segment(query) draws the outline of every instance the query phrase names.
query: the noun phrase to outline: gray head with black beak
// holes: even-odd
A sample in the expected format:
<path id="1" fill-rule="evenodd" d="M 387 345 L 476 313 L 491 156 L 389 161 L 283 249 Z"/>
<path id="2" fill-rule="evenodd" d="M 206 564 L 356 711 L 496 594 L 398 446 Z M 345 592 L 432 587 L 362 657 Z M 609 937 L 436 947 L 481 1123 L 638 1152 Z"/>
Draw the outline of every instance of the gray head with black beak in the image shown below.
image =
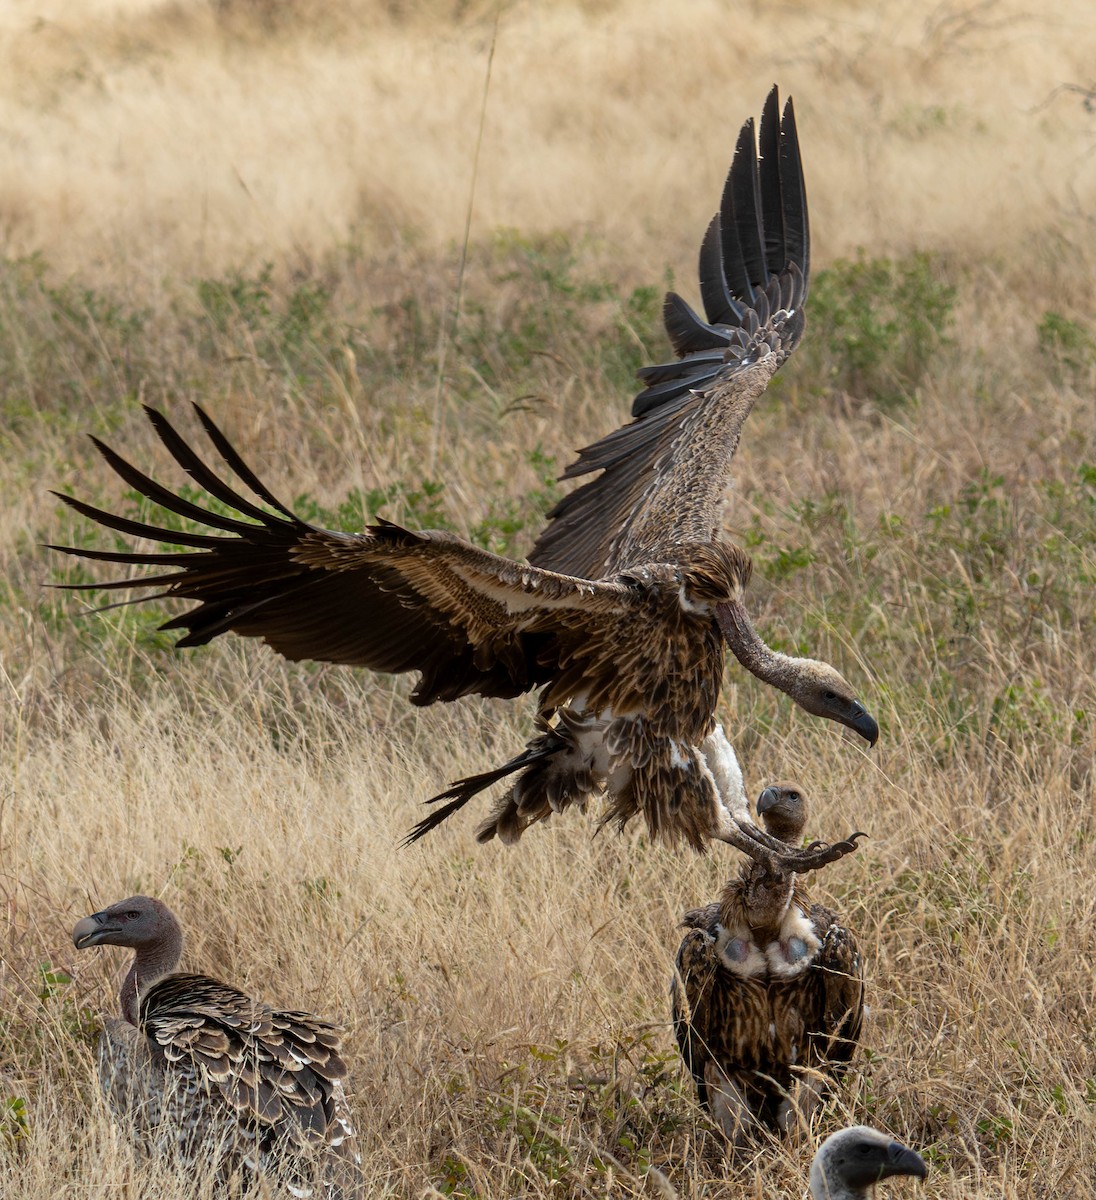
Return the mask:
<path id="1" fill-rule="evenodd" d="M 767 786 L 760 794 L 756 803 L 757 812 L 767 832 L 785 842 L 795 846 L 800 842 L 808 819 L 808 801 L 803 789 L 795 782 L 778 782 Z"/>
<path id="2" fill-rule="evenodd" d="M 872 1127 L 856 1126 L 836 1132 L 824 1141 L 815 1156 L 810 1173 L 811 1200 L 861 1200 L 869 1195 L 869 1189 L 882 1180 L 895 1176 L 913 1176 L 924 1180 L 927 1174 L 927 1165 L 918 1153 Z"/>
<path id="3" fill-rule="evenodd" d="M 879 725 L 857 698 L 851 686 L 833 666 L 820 660 L 790 656 L 774 650 L 761 639 L 740 597 L 716 605 L 715 612 L 719 626 L 730 648 L 745 668 L 761 679 L 786 693 L 807 712 L 846 725 L 873 746 L 879 737 Z"/>
<path id="4" fill-rule="evenodd" d="M 133 962 L 121 989 L 120 998 L 123 1014 L 132 1024 L 137 1024 L 138 996 L 159 979 L 174 971 L 182 955 L 183 937 L 179 923 L 165 904 L 152 897 L 137 895 L 114 904 L 77 922 L 72 932 L 73 944 L 80 950 L 99 945 L 114 945 L 132 948 L 135 952 Z"/>

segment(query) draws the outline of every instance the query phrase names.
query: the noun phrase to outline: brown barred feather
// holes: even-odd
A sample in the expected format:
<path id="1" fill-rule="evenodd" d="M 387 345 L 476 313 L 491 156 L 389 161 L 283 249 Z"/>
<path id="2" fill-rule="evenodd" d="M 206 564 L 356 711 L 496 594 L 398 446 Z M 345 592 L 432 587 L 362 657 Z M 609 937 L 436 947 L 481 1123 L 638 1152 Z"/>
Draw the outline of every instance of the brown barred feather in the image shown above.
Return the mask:
<path id="1" fill-rule="evenodd" d="M 288 1187 L 294 1195 L 341 1200 L 360 1195 L 359 1160 L 352 1148 L 353 1133 L 343 1088 L 346 1073 L 337 1026 L 303 1011 L 279 1011 L 214 978 L 173 971 L 183 950 L 179 923 L 160 901 L 138 895 L 78 922 L 73 935 L 77 947 L 106 944 L 133 946 L 136 953 L 121 994 L 124 1019 L 106 1019 L 99 1047 L 100 1082 L 109 1106 L 133 1138 L 140 1154 L 166 1158 L 180 1169 L 215 1179 L 226 1194 L 265 1175 Z"/>
<path id="2" fill-rule="evenodd" d="M 864 966 L 855 936 L 831 910 L 811 902 L 801 878 L 752 860 L 727 884 L 720 902 L 686 913 L 683 923 L 688 929 L 680 945 L 671 990 L 673 1022 L 681 1055 L 695 1082 L 701 1104 L 710 1110 L 733 1144 L 744 1144 L 758 1127 L 785 1133 L 799 1120 L 808 1120 L 832 1081 L 848 1064 L 861 1034 L 864 994 Z"/>

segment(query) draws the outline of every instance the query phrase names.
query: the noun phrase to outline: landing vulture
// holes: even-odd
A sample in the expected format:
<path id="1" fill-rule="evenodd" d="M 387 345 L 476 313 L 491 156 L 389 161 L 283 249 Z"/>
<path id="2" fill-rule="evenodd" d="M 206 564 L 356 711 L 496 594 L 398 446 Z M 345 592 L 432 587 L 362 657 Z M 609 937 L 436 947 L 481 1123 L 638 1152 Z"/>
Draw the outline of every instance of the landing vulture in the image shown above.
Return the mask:
<path id="1" fill-rule="evenodd" d="M 84 558 L 159 568 L 155 574 L 78 587 L 159 589 L 154 596 L 193 600 L 196 606 L 161 627 L 184 630 L 179 647 L 202 645 L 225 631 L 262 639 L 287 658 L 339 663 L 386 672 L 420 672 L 411 702 L 425 704 L 472 694 L 508 698 L 539 687 L 538 730 L 522 752 L 498 768 L 459 781 L 431 802 L 444 802 L 410 832 L 408 841 L 423 836 L 481 791 L 513 774 L 517 776 L 476 836 L 513 843 L 532 822 L 607 793 L 605 819 L 621 824 L 642 813 L 652 834 L 702 850 L 713 836 L 747 848 L 757 843 L 733 750 L 715 721 L 726 644 L 752 673 L 788 694 L 807 711 L 843 723 L 874 744 L 879 729 L 840 674 L 826 663 L 776 653 L 758 636 L 744 599 L 752 565 L 746 553 L 719 537 L 716 498 L 745 413 L 799 335 L 806 262 L 806 217 L 791 103 L 781 123 L 774 91 L 762 122 L 760 166 L 751 121 L 742 132 L 723 202 L 702 252 L 702 292 L 709 307 L 725 292 L 721 325 L 706 325 L 678 306 L 667 326 L 684 360 L 659 372 L 658 397 L 641 421 L 622 432 L 620 452 L 641 465 L 645 431 L 657 436 L 659 471 L 624 504 L 619 488 L 598 504 L 620 536 L 607 569 L 595 571 L 592 557 L 569 557 L 563 569 L 509 561 L 439 531 L 413 532 L 385 522 L 352 534 L 321 529 L 300 519 L 262 484 L 210 417 L 196 406 L 198 419 L 223 462 L 255 496 L 249 499 L 212 469 L 161 413 L 146 410 L 161 440 L 184 471 L 235 517 L 205 508 L 165 488 L 96 439 L 105 460 L 128 485 L 166 509 L 217 533 L 170 530 L 116 515 L 61 495 L 78 512 L 127 535 L 190 548 L 179 552 L 116 552 L 53 547 Z M 805 870 L 823 861 L 786 847 L 780 852 Z M 720 341 L 720 366 L 698 347 L 704 339 Z M 563 518 L 558 511 L 536 551 L 540 557 Z M 710 497 L 696 481 L 720 477 Z M 666 524 L 667 506 L 681 507 L 672 527 Z M 679 497 L 672 476 L 688 485 Z"/>
<path id="2" fill-rule="evenodd" d="M 144 1156 L 159 1157 L 227 1187 L 247 1188 L 262 1175 L 285 1184 L 295 1197 L 322 1196 L 330 1200 L 356 1195 L 357 1156 L 351 1149 L 352 1130 L 342 1086 L 346 1071 L 336 1027 L 305 1012 L 278 1011 L 211 977 L 175 972 L 182 955 L 183 937 L 178 921 L 160 900 L 136 895 L 78 921 L 71 936 L 77 949 L 106 944 L 132 947 L 136 954 L 119 992 L 123 1018 L 107 1018 L 99 1043 L 100 1084 L 109 1106 Z"/>
<path id="3" fill-rule="evenodd" d="M 800 1121 L 807 1122 L 824 1096 L 827 1080 L 845 1068 L 859 1040 L 863 1009 L 863 965 L 856 939 L 832 911 L 812 902 L 800 878 L 760 854 L 725 886 L 720 902 L 686 913 L 683 924 L 690 928 L 680 946 L 671 990 L 674 1026 L 681 1054 L 695 1081 L 701 1101 L 733 1146 L 746 1145 L 760 1129 L 786 1133 Z M 762 791 L 757 807 L 768 835 L 790 844 L 799 844 L 807 818 L 807 800 L 796 784 L 776 784 Z"/>

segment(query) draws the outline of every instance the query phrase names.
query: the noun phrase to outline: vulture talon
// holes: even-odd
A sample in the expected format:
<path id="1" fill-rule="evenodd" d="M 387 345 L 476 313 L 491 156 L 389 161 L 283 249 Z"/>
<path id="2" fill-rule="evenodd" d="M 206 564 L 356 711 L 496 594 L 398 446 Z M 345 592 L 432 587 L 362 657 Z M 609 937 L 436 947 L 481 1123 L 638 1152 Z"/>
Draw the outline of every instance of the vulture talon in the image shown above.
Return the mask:
<path id="1" fill-rule="evenodd" d="M 814 841 L 802 850 L 790 852 L 784 858 L 786 869 L 801 873 L 817 870 L 833 862 L 858 849 L 858 838 L 868 837 L 865 833 L 859 831 L 850 835 L 848 839 L 832 843 L 821 841 Z"/>

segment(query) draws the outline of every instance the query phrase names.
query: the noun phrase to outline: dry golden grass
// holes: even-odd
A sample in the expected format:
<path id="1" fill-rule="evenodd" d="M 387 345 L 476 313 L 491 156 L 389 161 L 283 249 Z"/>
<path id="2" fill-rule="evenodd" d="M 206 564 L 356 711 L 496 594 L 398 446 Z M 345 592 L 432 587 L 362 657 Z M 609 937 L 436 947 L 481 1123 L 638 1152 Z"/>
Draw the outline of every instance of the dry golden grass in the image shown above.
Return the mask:
<path id="1" fill-rule="evenodd" d="M 1062 83 L 1088 83 L 1095 17 L 1081 0 L 1036 13 L 1012 3 L 911 7 L 899 18 L 866 6 L 593 5 L 507 8 L 499 25 L 460 325 L 450 320 L 494 10 L 437 5 L 407 20 L 365 3 L 245 4 L 57 6 L 44 22 L 13 6 L 0 85 L 7 167 L 0 211 L 8 258 L 1 266 L 0 759 L 0 1194 L 22 1199 L 206 1195 L 133 1159 L 99 1103 L 93 1076 L 94 1015 L 112 1006 L 120 953 L 75 954 L 67 933 L 78 916 L 139 889 L 161 895 L 187 923 L 189 965 L 345 1022 L 368 1195 L 801 1197 L 812 1145 L 770 1145 L 736 1168 L 725 1164 L 675 1060 L 666 991 L 681 911 L 713 896 L 733 857 L 671 855 L 634 830 L 617 839 L 574 817 L 531 832 L 517 850 L 475 847 L 470 816 L 409 851 L 394 846 L 439 786 L 520 746 L 532 704 L 409 708 L 406 682 L 287 664 L 240 640 L 176 656 L 142 610 L 76 620 L 81 600 L 41 587 L 67 570 L 37 542 L 109 543 L 45 494 L 54 485 L 117 505 L 120 491 L 82 437 L 91 429 L 173 478 L 139 411 L 142 397 L 188 421 L 187 399 L 206 403 L 275 490 L 334 510 L 353 488 L 393 487 L 389 516 L 427 511 L 502 548 L 527 549 L 548 498 L 543 478 L 625 415 L 630 368 L 665 353 L 650 297 L 630 291 L 674 273 L 691 296 L 694 249 L 716 201 L 735 133 L 775 79 L 797 97 L 819 267 L 862 246 L 869 257 L 935 251 L 932 280 L 957 289 L 948 340 L 895 382 L 901 328 L 860 376 L 846 372 L 817 288 L 806 343 L 747 426 L 730 521 L 758 560 L 755 600 L 770 636 L 832 660 L 861 685 L 885 732 L 871 755 L 730 669 L 723 716 L 754 792 L 769 778 L 797 776 L 811 788 L 819 836 L 866 828 L 872 840 L 816 881 L 860 932 L 870 963 L 865 1050 L 811 1139 L 853 1120 L 874 1122 L 924 1150 L 934 1164 L 924 1197 L 1096 1197 L 1096 805 L 1094 801 L 1096 394 L 1096 119 Z M 444 479 L 436 500 L 407 494 Z"/>

